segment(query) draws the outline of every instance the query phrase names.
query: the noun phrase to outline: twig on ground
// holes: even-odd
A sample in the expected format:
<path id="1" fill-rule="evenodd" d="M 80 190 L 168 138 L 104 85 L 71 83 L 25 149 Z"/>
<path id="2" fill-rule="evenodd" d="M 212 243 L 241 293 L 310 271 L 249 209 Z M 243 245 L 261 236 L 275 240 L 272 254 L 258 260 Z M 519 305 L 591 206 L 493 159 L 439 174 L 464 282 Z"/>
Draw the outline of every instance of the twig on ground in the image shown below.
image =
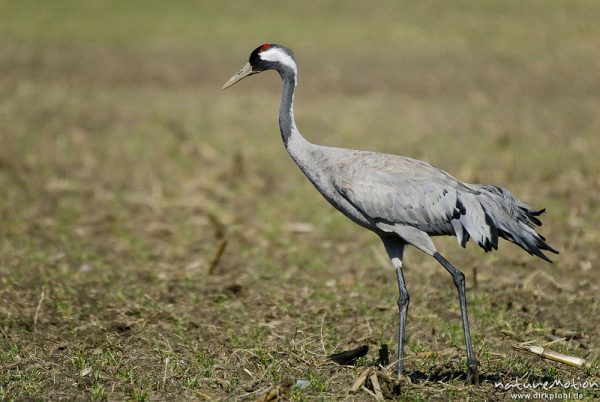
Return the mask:
<path id="1" fill-rule="evenodd" d="M 243 371 L 249 375 L 252 380 L 256 381 L 256 379 L 250 370 L 246 368 L 244 368 Z"/>
<path id="2" fill-rule="evenodd" d="M 354 383 L 350 390 L 352 393 L 356 393 L 362 386 L 366 380 L 367 378 L 371 373 L 373 369 L 370 367 L 366 369 L 363 372 L 357 379 Z"/>
<path id="3" fill-rule="evenodd" d="M 377 395 L 373 392 L 364 386 L 362 386 L 361 389 L 373 397 L 373 398 L 377 398 Z"/>
<path id="4" fill-rule="evenodd" d="M 581 332 L 565 329 L 559 328 L 554 330 L 553 329 L 552 334 L 553 334 L 560 337 L 570 339 L 577 339 L 582 337 L 582 336 Z"/>
<path id="5" fill-rule="evenodd" d="M 217 247 L 216 251 L 208 267 L 208 271 L 207 272 L 209 276 L 213 275 L 213 274 L 221 259 L 223 255 L 228 242 L 228 240 L 226 239 L 221 240 L 221 241 Z"/>
<path id="6" fill-rule="evenodd" d="M 225 237 L 226 227 L 224 223 L 215 214 L 208 212 L 207 216 L 210 222 L 213 227 L 215 235 L 217 239 L 222 239 Z"/>
<path id="7" fill-rule="evenodd" d="M 567 339 L 563 337 L 561 337 L 551 334 L 547 334 L 546 337 L 550 342 L 545 343 L 543 347 L 547 347 L 551 345 L 556 343 L 563 342 L 567 341 Z"/>
<path id="8" fill-rule="evenodd" d="M 511 337 L 516 340 L 519 341 L 521 341 L 520 337 L 514 332 L 509 330 L 503 329 L 499 331 L 503 334 L 503 335 Z"/>
<path id="9" fill-rule="evenodd" d="M 379 382 L 377 376 L 377 372 L 373 372 L 370 376 L 370 380 L 372 384 L 373 390 L 376 396 L 377 401 L 378 400 L 384 400 L 384 399 Z"/>
<path id="10" fill-rule="evenodd" d="M 320 337 L 321 345 L 324 355 L 327 355 L 326 349 L 325 348 L 323 332 L 324 323 L 326 315 L 325 313 L 322 317 L 321 321 L 320 332 Z"/>
<path id="11" fill-rule="evenodd" d="M 533 345 L 513 345 L 513 348 L 517 350 L 531 353 L 547 359 L 555 361 L 572 366 L 579 367 L 583 367 L 590 368 L 591 364 L 584 359 L 578 357 L 567 355 L 561 353 L 546 349 L 542 347 Z"/>
<path id="12" fill-rule="evenodd" d="M 164 368 L 163 381 L 163 388 L 164 390 L 165 386 L 167 378 L 168 366 L 170 359 L 171 358 L 167 357 L 164 360 L 165 364 Z"/>
<path id="13" fill-rule="evenodd" d="M 34 315 L 33 324 L 34 332 L 36 331 L 39 314 L 40 311 L 44 300 L 45 294 L 45 287 L 43 284 L 41 291 L 40 298 L 37 305 Z"/>

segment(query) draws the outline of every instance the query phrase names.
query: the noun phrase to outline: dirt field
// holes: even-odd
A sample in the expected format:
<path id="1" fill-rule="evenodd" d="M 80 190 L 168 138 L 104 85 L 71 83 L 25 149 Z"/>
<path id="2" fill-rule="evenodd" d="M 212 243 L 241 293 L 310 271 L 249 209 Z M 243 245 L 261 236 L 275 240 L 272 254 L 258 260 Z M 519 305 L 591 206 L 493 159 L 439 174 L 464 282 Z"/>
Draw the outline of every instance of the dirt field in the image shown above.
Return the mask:
<path id="1" fill-rule="evenodd" d="M 451 278 L 435 260 L 408 248 L 405 274 L 411 298 L 407 331 L 407 371 L 398 400 L 494 400 L 511 398 L 515 390 L 499 390 L 494 383 L 574 381 L 600 382 L 600 356 L 598 259 L 600 252 L 600 5 L 597 1 L 504 2 L 392 2 L 373 7 L 362 1 L 312 3 L 311 7 L 294 2 L 197 2 L 71 1 L 0 1 L 0 400 L 254 400 L 282 381 L 307 380 L 306 388 L 292 387 L 283 397 L 289 400 L 372 400 L 367 391 L 349 392 L 358 375 L 376 362 L 379 345 L 387 344 L 396 355 L 397 291 L 393 271 L 378 238 L 346 220 L 320 197 L 291 161 L 283 148 L 276 123 L 281 81 L 275 73 L 264 73 L 222 93 L 220 86 L 245 63 L 251 50 L 263 42 L 282 43 L 294 49 L 301 68 L 296 104 L 297 125 L 309 140 L 323 144 L 395 153 L 425 160 L 466 181 L 504 185 L 535 208 L 547 208 L 541 232 L 561 253 L 550 266 L 504 241 L 497 252 L 486 254 L 471 243 L 465 251 L 452 238 L 435 240 L 440 252 L 466 273 L 473 336 L 483 379 L 481 387 L 464 386 L 466 363 L 458 303 Z M 524 341 L 588 360 L 590 368 L 573 368 L 512 349 Z M 327 355 L 367 344 L 371 351 L 352 368 L 329 363 Z M 546 394 L 571 393 L 567 398 L 600 399 L 600 387 L 581 389 L 554 387 Z"/>

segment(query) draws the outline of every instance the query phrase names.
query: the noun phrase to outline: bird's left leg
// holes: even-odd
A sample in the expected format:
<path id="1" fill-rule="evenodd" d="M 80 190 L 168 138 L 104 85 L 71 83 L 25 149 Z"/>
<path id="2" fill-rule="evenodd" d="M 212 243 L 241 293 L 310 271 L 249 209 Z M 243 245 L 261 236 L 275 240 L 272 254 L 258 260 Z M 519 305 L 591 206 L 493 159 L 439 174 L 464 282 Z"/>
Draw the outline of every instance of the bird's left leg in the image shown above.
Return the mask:
<path id="1" fill-rule="evenodd" d="M 400 380 L 403 369 L 403 351 L 407 313 L 410 298 L 405 284 L 402 269 L 402 260 L 404 247 L 404 243 L 399 238 L 393 237 L 382 237 L 383 242 L 390 259 L 396 271 L 399 293 L 399 297 L 397 302 L 399 310 L 398 344 L 398 352 L 397 375 Z"/>
<path id="2" fill-rule="evenodd" d="M 466 382 L 479 385 L 478 361 L 475 357 L 472 344 L 470 331 L 467 312 L 466 289 L 465 284 L 465 276 L 461 271 L 456 268 L 436 251 L 433 256 L 452 276 L 456 287 L 458 291 L 464 336 L 467 352 L 467 361 L 468 365 L 467 378 Z"/>

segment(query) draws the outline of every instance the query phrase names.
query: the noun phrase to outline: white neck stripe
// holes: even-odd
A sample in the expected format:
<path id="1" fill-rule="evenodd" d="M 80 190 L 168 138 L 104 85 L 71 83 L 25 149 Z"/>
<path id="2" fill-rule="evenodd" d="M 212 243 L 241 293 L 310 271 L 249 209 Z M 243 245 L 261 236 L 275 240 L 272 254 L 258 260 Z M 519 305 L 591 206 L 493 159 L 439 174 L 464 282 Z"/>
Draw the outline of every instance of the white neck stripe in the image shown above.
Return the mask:
<path id="1" fill-rule="evenodd" d="M 274 62 L 278 62 L 292 69 L 297 74 L 297 67 L 296 63 L 291 56 L 286 53 L 282 50 L 276 47 L 272 47 L 260 53 L 259 52 L 259 56 L 262 60 Z"/>

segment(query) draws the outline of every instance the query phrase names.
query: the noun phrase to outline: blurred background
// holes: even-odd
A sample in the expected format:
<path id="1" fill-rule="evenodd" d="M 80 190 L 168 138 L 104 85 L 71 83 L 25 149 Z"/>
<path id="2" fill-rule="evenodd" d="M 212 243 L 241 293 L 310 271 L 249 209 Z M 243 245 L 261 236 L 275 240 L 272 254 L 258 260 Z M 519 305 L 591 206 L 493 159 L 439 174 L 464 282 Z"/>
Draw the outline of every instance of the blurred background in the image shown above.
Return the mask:
<path id="1" fill-rule="evenodd" d="M 437 395 L 496 398 L 491 381 L 528 375 L 534 378 L 598 377 L 598 328 L 589 318 L 598 316 L 597 248 L 600 240 L 600 137 L 600 3 L 593 1 L 435 1 L 405 2 L 323 1 L 304 4 L 292 1 L 2 1 L 0 8 L 0 398 L 48 397 L 145 400 L 167 398 L 253 398 L 287 377 L 309 380 L 308 388 L 289 390 L 288 398 L 344 398 L 358 370 L 326 365 L 324 355 L 363 344 L 390 344 L 395 354 L 396 288 L 386 255 L 375 236 L 353 225 L 321 199 L 285 153 L 276 124 L 281 82 L 274 71 L 253 77 L 224 92 L 219 87 L 246 62 L 251 51 L 262 43 L 280 43 L 295 50 L 300 72 L 295 112 L 299 129 L 311 142 L 399 154 L 428 161 L 467 182 L 481 182 L 505 186 L 534 208 L 547 208 L 542 232 L 561 253 L 550 266 L 503 242 L 498 253 L 486 254 L 471 244 L 465 252 L 452 238 L 435 240 L 442 253 L 468 275 L 473 331 L 486 382 L 482 388 L 463 388 L 460 376 L 465 366 L 458 309 L 450 277 L 433 261 L 413 250 L 407 251 L 407 282 L 412 301 L 408 327 L 408 371 L 425 373 L 421 385 L 404 387 L 405 397 L 428 399 Z M 556 343 L 556 348 L 594 362 L 587 372 L 576 372 L 516 354 L 509 345 L 517 341 L 540 341 L 565 328 L 576 332 L 578 338 Z"/>

